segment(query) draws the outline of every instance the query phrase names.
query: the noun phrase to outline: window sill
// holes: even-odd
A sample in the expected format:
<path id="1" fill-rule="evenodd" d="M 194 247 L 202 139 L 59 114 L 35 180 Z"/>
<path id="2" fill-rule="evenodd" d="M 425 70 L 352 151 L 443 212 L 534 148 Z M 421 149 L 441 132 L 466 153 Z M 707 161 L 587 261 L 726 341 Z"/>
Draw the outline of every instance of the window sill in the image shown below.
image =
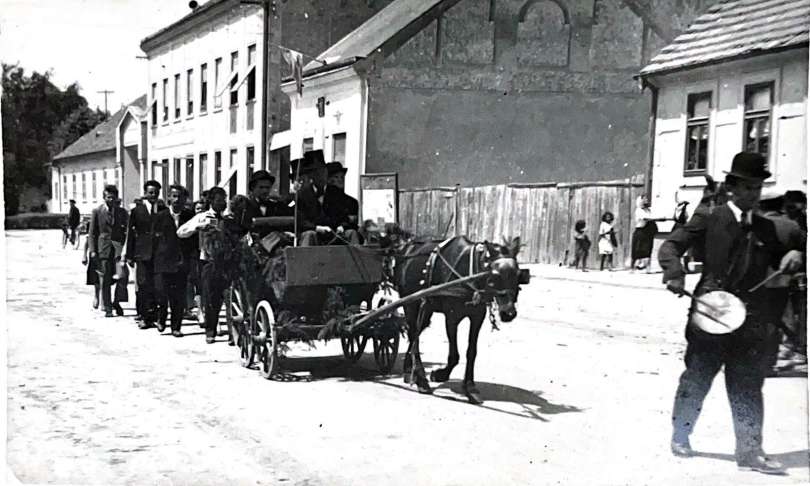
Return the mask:
<path id="1" fill-rule="evenodd" d="M 246 105 L 255 105 L 256 101 L 255 97 L 254 99 L 249 99 L 246 101 Z"/>
<path id="2" fill-rule="evenodd" d="M 174 120 L 173 123 L 176 124 L 180 123 L 182 120 L 178 118 Z"/>
<path id="3" fill-rule="evenodd" d="M 185 119 L 187 120 L 185 121 L 192 120 L 194 117 L 194 115 L 192 114 L 188 115 L 187 115 Z"/>
<path id="4" fill-rule="evenodd" d="M 229 105 L 229 109 L 237 109 L 239 106 L 238 102 L 237 104 L 233 104 Z"/>
<path id="5" fill-rule="evenodd" d="M 223 108 L 221 107 L 216 107 L 218 108 L 214 108 L 213 112 L 216 113 L 222 112 Z"/>
<path id="6" fill-rule="evenodd" d="M 201 110 L 198 114 L 198 116 L 203 117 L 201 116 L 206 116 L 207 114 L 207 110 Z"/>
<path id="7" fill-rule="evenodd" d="M 683 177 L 702 177 L 706 175 L 708 173 L 706 169 L 701 169 L 703 170 L 684 171 L 683 173 Z"/>

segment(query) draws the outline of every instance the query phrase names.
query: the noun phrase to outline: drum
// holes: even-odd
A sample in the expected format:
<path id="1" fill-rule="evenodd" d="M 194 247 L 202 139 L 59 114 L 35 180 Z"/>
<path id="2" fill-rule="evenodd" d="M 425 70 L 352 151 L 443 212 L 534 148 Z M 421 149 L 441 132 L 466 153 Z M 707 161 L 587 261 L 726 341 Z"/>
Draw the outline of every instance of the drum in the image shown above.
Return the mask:
<path id="1" fill-rule="evenodd" d="M 692 323 L 705 332 L 712 334 L 728 334 L 738 329 L 744 323 L 746 316 L 746 309 L 744 304 L 737 296 L 725 291 L 713 291 L 694 298 L 694 306 L 690 318 Z"/>

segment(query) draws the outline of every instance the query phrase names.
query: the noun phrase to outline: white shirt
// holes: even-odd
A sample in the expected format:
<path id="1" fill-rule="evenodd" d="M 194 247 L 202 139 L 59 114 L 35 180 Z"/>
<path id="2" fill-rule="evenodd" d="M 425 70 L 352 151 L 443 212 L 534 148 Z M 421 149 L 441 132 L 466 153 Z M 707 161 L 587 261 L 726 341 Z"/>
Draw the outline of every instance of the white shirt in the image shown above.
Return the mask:
<path id="1" fill-rule="evenodd" d="M 734 204 L 731 200 L 726 203 L 733 213 L 737 222 L 740 224 L 743 212 L 736 204 Z M 748 224 L 751 224 L 752 210 L 746 211 L 746 216 Z"/>
<path id="2" fill-rule="evenodd" d="M 173 207 L 169 206 L 169 211 L 173 219 L 174 219 L 175 225 L 178 229 L 180 226 L 179 220 L 180 214 L 180 212 L 175 213 L 172 208 Z"/>
<path id="3" fill-rule="evenodd" d="M 177 236 L 180 238 L 188 238 L 194 235 L 201 228 L 207 225 L 211 219 L 221 219 L 212 208 L 209 210 L 199 213 L 177 229 Z M 208 256 L 205 251 L 201 240 L 200 251 L 200 260 L 209 260 Z"/>

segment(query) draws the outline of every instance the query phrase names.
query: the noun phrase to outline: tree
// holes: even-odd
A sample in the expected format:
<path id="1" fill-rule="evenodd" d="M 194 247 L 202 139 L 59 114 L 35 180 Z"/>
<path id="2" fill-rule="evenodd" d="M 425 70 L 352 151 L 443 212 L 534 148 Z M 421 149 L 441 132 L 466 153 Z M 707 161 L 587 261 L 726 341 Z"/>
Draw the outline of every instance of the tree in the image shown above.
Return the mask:
<path id="1" fill-rule="evenodd" d="M 77 83 L 70 84 L 63 92 L 50 81 L 51 72 L 26 74 L 21 66 L 2 64 L 2 117 L 4 164 L 4 193 L 7 215 L 18 213 L 21 193 L 32 188 L 49 195 L 49 172 L 46 165 L 58 153 L 105 119 L 107 114 L 89 108 L 85 99 L 79 94 L 80 88 Z"/>

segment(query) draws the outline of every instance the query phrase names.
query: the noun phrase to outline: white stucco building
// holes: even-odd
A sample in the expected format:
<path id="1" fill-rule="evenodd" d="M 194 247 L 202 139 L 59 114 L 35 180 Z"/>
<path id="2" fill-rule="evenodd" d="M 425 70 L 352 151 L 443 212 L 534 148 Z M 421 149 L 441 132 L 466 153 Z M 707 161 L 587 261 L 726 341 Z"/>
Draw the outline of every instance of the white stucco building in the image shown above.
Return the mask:
<path id="1" fill-rule="evenodd" d="M 641 82 L 652 91 L 653 108 L 651 124 L 652 150 L 648 176 L 651 180 L 651 200 L 653 212 L 661 216 L 671 216 L 676 199 L 690 201 L 693 210 L 702 195 L 706 174 L 721 182 L 735 154 L 743 150 L 761 152 L 767 159 L 773 176 L 765 182 L 766 188 L 806 191 L 807 181 L 808 41 L 810 26 L 810 0 L 757 0 L 746 2 L 721 2 L 713 6 L 652 60 L 640 73 Z"/>
<path id="2" fill-rule="evenodd" d="M 180 183 L 188 188 L 196 200 L 202 191 L 215 185 L 226 188 L 230 195 L 247 192 L 247 180 L 254 169 L 266 168 L 263 146 L 262 131 L 263 16 L 261 6 L 242 4 L 236 0 L 211 0 L 181 19 L 143 40 L 140 46 L 147 56 L 148 72 L 147 107 L 143 115 L 146 128 L 144 137 L 148 155 L 140 169 L 141 181 L 156 179 L 165 187 L 174 183 Z M 134 131 L 128 137 L 138 138 Z"/>
<path id="3" fill-rule="evenodd" d="M 51 165 L 52 197 L 50 204 L 50 212 L 65 213 L 69 208 L 69 199 L 75 200 L 80 211 L 84 214 L 88 214 L 103 201 L 103 187 L 107 184 L 116 185 L 125 204 L 141 194 L 138 169 L 140 158 L 144 155 L 132 150 L 133 141 L 128 138 L 123 147 L 130 146 L 129 150 L 121 151 L 121 135 L 120 128 L 123 120 L 131 113 L 140 114 L 145 106 L 145 95 L 110 116 L 110 118 L 97 126 L 55 156 Z"/>

